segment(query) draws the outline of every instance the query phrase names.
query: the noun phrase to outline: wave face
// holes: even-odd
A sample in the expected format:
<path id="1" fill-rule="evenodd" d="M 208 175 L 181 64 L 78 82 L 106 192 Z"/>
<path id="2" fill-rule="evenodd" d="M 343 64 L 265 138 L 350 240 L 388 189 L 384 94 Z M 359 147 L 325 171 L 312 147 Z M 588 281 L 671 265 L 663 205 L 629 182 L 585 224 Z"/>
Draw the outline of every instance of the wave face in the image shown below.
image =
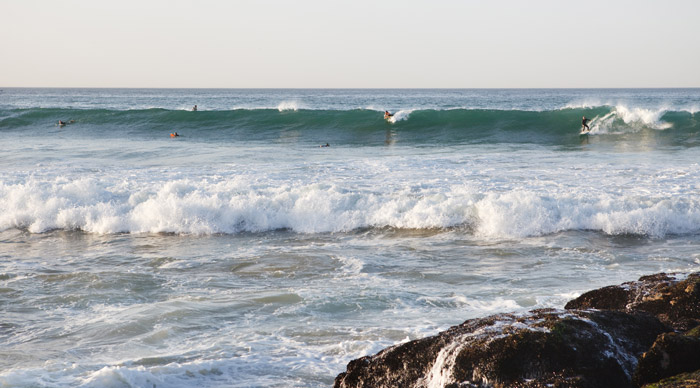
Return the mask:
<path id="1" fill-rule="evenodd" d="M 344 110 L 322 110 L 298 109 L 292 104 L 282 104 L 278 109 L 244 109 L 194 112 L 162 109 L 128 110 L 39 108 L 0 110 L 0 131 L 27 131 L 53 128 L 58 119 L 76 121 L 68 128 L 73 133 L 88 136 L 123 136 L 151 138 L 175 131 L 190 138 L 206 141 L 276 141 L 293 138 L 295 142 L 309 143 L 328 142 L 337 145 L 365 145 L 382 144 L 382 139 L 391 133 L 398 142 L 407 144 L 522 143 L 530 143 L 562 145 L 577 143 L 582 116 L 590 118 L 591 135 L 614 135 L 631 137 L 639 132 L 650 133 L 669 144 L 692 146 L 699 144 L 695 138 L 700 128 L 696 112 L 689 110 L 676 110 L 631 108 L 624 105 L 612 106 L 578 107 L 539 111 L 484 109 L 434 109 L 400 110 L 389 120 L 384 120 L 380 111 L 366 109 Z"/>

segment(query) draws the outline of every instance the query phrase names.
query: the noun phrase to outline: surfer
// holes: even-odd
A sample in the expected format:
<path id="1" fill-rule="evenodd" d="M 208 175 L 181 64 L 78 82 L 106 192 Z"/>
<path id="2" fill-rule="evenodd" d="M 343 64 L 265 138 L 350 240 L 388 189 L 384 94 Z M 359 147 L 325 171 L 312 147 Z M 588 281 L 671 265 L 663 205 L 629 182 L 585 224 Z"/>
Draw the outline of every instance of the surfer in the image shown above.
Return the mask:
<path id="1" fill-rule="evenodd" d="M 67 124 L 64 121 L 60 120 L 58 120 L 58 126 L 61 127 L 65 126 Z"/>
<path id="2" fill-rule="evenodd" d="M 583 116 L 582 121 L 582 126 L 581 131 L 584 131 L 584 129 L 588 131 L 590 131 L 590 129 L 588 125 L 587 124 L 590 120 Z"/>
<path id="3" fill-rule="evenodd" d="M 197 111 L 197 105 L 194 105 L 192 109 L 192 111 Z"/>
<path id="4" fill-rule="evenodd" d="M 389 112 L 390 111 L 385 111 L 384 114 L 384 119 L 387 119 L 393 116 L 394 115 Z"/>
<path id="5" fill-rule="evenodd" d="M 324 144 L 326 145 L 320 145 L 321 148 L 330 147 L 329 143 Z"/>
<path id="6" fill-rule="evenodd" d="M 179 137 L 179 134 L 176 132 L 174 132 L 170 134 L 170 137 Z"/>

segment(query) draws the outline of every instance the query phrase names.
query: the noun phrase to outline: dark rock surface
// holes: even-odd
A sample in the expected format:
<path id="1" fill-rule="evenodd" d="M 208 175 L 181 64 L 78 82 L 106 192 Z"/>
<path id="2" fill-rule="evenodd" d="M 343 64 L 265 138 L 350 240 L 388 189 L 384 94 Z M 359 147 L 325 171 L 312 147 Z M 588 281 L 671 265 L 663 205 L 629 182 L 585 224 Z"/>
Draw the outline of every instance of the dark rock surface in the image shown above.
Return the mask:
<path id="1" fill-rule="evenodd" d="M 649 350 L 640 358 L 637 369 L 633 377 L 633 381 L 638 385 L 642 385 L 687 372 L 692 372 L 700 369 L 700 338 L 696 338 L 692 336 L 673 333 L 665 333 L 660 335 Z"/>
<path id="2" fill-rule="evenodd" d="M 662 274 L 644 277 L 637 281 L 589 292 L 567 304 L 567 310 L 535 310 L 525 314 L 502 314 L 471 320 L 433 336 L 390 347 L 377 354 L 350 361 L 346 371 L 337 376 L 334 387 L 524 387 L 631 387 L 660 379 L 670 374 L 693 371 L 697 339 L 690 332 L 683 335 L 671 333 L 676 329 L 688 330 L 694 322 L 700 322 L 700 272 L 686 277 Z M 664 368 L 666 358 L 673 361 L 673 366 Z"/>
<path id="3" fill-rule="evenodd" d="M 537 387 L 549 384 L 572 387 L 628 387 L 638 358 L 667 327 L 653 317 L 645 314 L 630 314 L 614 311 L 571 311 L 537 310 L 525 315 L 502 314 L 480 319 L 469 320 L 436 336 L 414 341 L 387 349 L 374 356 L 351 361 L 346 372 L 336 379 L 335 387 L 367 387 L 488 386 L 501 387 L 510 386 Z"/>
<path id="4" fill-rule="evenodd" d="M 684 331 L 700 325 L 700 273 L 689 274 L 686 279 L 678 280 L 677 276 L 662 273 L 641 278 L 636 282 L 630 282 L 615 286 L 611 286 L 588 292 L 566 304 L 565 309 L 597 309 L 645 312 L 652 314 L 676 330 Z"/>
<path id="5" fill-rule="evenodd" d="M 681 374 L 670 378 L 664 379 L 658 382 L 642 386 L 645 388 L 696 388 L 700 387 L 700 370 L 694 372 Z"/>

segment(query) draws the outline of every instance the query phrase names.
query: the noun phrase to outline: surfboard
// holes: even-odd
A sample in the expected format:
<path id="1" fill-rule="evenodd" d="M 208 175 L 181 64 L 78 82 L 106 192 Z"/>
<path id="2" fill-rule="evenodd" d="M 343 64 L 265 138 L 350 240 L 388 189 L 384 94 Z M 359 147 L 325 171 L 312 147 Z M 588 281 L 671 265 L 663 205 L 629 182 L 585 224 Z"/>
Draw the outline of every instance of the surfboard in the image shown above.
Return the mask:
<path id="1" fill-rule="evenodd" d="M 580 136 L 588 135 L 590 132 L 590 130 L 583 130 L 580 132 Z"/>

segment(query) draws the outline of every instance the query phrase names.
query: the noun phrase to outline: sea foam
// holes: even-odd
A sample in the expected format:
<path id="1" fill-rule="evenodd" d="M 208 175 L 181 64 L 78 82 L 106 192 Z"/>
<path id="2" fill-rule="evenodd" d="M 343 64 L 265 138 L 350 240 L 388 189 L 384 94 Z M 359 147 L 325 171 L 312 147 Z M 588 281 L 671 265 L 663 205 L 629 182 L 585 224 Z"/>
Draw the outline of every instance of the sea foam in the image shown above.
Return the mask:
<path id="1" fill-rule="evenodd" d="M 394 113 L 388 120 L 389 122 L 394 123 L 398 122 L 399 121 L 407 120 L 412 112 L 413 112 L 413 109 L 408 109 L 406 110 L 398 110 L 400 111 Z"/>
<path id="2" fill-rule="evenodd" d="M 459 227 L 483 237 L 501 238 L 537 236 L 571 230 L 596 230 L 611 234 L 634 234 L 656 236 L 671 234 L 696 233 L 700 230 L 700 199 L 697 195 L 653 196 L 598 194 L 579 194 L 567 192 L 543 193 L 536 190 L 520 189 L 503 192 L 481 192 L 458 185 L 428 188 L 417 191 L 411 188 L 381 192 L 369 190 L 352 190 L 337 184 L 262 185 L 254 188 L 244 180 L 233 179 L 211 182 L 207 180 L 182 179 L 144 184 L 117 179 L 83 178 L 71 181 L 59 177 L 52 180 L 29 179 L 26 183 L 0 183 L 0 230 L 15 228 L 40 233 L 56 229 L 75 230 L 101 234 L 126 232 L 131 233 L 234 234 L 244 232 L 263 232 L 284 229 L 299 233 L 320 233 L 347 232 L 362 228 L 434 229 Z"/>
<path id="3" fill-rule="evenodd" d="M 673 124 L 663 121 L 662 116 L 668 111 L 664 109 L 629 108 L 623 105 L 618 105 L 609 113 L 601 117 L 595 116 L 590 123 L 591 131 L 605 133 L 616 131 L 624 131 L 618 123 L 620 121 L 623 123 L 625 128 L 630 128 L 637 130 L 644 128 L 648 128 L 658 130 L 663 130 L 671 128 Z"/>
<path id="4" fill-rule="evenodd" d="M 286 111 L 295 111 L 299 110 L 300 105 L 298 101 L 283 101 L 277 105 L 277 110 L 281 112 Z"/>

